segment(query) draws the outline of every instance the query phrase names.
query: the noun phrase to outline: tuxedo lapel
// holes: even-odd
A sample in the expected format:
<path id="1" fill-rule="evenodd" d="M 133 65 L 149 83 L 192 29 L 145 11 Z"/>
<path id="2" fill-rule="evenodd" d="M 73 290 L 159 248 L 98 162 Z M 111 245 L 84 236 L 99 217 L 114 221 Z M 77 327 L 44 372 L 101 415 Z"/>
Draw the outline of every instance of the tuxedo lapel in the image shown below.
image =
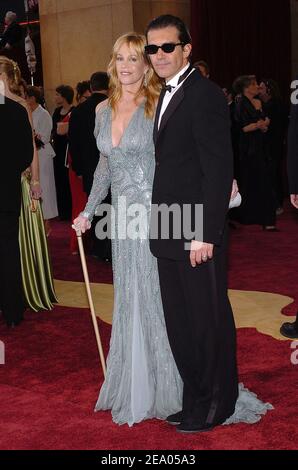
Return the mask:
<path id="1" fill-rule="evenodd" d="M 186 88 L 202 78 L 198 71 L 193 71 L 174 95 L 167 108 L 162 118 L 159 129 L 158 127 L 159 119 L 163 101 L 166 91 L 167 90 L 163 89 L 160 95 L 156 112 L 153 135 L 155 146 L 157 143 L 158 139 L 165 127 L 170 118 L 174 113 L 184 98 L 184 92 L 185 88 Z"/>
<path id="2" fill-rule="evenodd" d="M 171 116 L 172 116 L 181 102 L 183 101 L 184 97 L 184 89 L 182 85 L 171 100 L 164 114 L 163 115 L 161 122 L 160 127 L 157 134 L 157 138 L 159 137 L 166 125 Z"/>
<path id="3" fill-rule="evenodd" d="M 154 129 L 153 134 L 154 142 L 156 145 L 158 134 L 158 126 L 161 109 L 163 101 L 166 92 L 163 88 L 160 94 L 156 112 L 154 125 Z"/>

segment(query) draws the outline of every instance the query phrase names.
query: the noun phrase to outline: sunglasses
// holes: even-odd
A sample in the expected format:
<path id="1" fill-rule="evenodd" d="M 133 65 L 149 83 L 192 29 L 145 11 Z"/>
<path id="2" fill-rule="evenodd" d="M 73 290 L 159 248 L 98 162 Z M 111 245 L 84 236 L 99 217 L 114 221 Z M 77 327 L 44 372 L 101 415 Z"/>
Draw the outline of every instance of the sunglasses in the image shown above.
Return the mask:
<path id="1" fill-rule="evenodd" d="M 172 43 L 166 43 L 160 46 L 154 45 L 149 45 L 145 46 L 145 53 L 149 55 L 153 55 L 157 54 L 158 50 L 160 49 L 165 53 L 172 53 L 178 45 L 179 46 L 183 46 L 186 44 L 182 43 L 176 43 L 178 44 Z"/>

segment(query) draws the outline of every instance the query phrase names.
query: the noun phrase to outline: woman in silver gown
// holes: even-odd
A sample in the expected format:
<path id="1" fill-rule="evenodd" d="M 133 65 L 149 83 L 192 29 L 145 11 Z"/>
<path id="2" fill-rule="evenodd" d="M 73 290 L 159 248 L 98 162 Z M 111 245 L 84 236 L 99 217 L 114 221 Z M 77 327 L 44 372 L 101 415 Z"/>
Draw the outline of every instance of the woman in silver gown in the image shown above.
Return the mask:
<path id="1" fill-rule="evenodd" d="M 109 67 L 110 83 L 109 100 L 100 104 L 97 110 L 95 133 L 101 157 L 95 173 L 93 187 L 85 210 L 73 223 L 84 232 L 87 230 L 98 206 L 105 198 L 111 184 L 112 202 L 115 216 L 114 233 L 112 244 L 114 287 L 115 291 L 112 333 L 107 364 L 107 375 L 100 392 L 95 410 L 111 410 L 114 423 L 132 425 L 151 418 L 165 419 L 171 414 L 181 410 L 182 394 L 182 383 L 171 352 L 167 336 L 160 293 L 157 263 L 149 249 L 149 233 L 136 232 L 130 237 L 123 237 L 123 228 L 129 230 L 134 218 L 128 209 L 136 203 L 145 209 L 147 221 L 150 217 L 151 197 L 155 165 L 153 137 L 153 121 L 160 85 L 144 54 L 145 38 L 132 32 L 117 39 Z M 237 409 L 229 422 L 257 422 L 270 406 L 259 401 L 256 397 L 241 386 Z M 128 210 L 123 209 L 124 201 Z"/>

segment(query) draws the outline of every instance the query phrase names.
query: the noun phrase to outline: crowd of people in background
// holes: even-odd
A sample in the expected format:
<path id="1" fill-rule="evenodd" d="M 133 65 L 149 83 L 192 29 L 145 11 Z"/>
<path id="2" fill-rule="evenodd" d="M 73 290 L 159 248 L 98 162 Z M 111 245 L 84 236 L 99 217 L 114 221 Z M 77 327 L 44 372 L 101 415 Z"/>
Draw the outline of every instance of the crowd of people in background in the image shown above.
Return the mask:
<path id="1" fill-rule="evenodd" d="M 230 88 L 223 88 L 230 110 L 231 124 L 231 132 L 234 155 L 234 172 L 242 197 L 241 207 L 231 211 L 230 218 L 243 224 L 255 224 L 260 225 L 268 232 L 279 231 L 276 227 L 276 217 L 283 213 L 283 206 L 286 193 L 286 186 L 284 166 L 289 111 L 280 93 L 278 85 L 273 79 L 261 79 L 258 84 L 256 75 L 244 75 L 238 77 Z M 208 64 L 204 61 L 199 61 L 194 64 L 205 78 L 210 78 L 210 70 Z"/>

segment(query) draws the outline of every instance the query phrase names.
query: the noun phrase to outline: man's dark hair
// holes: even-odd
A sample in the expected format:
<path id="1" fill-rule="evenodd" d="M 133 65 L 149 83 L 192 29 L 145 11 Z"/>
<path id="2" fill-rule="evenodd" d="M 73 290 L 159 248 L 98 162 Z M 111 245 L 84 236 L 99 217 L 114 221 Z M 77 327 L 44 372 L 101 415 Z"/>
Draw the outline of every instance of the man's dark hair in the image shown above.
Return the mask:
<path id="1" fill-rule="evenodd" d="M 184 44 L 192 44 L 192 39 L 190 33 L 187 27 L 183 21 L 179 18 L 175 16 L 171 15 L 161 15 L 150 22 L 146 30 L 146 36 L 148 39 L 148 32 L 152 30 L 156 30 L 165 28 L 170 26 L 174 27 L 178 30 L 179 36 L 179 41 Z"/>
<path id="2" fill-rule="evenodd" d="M 91 92 L 92 91 L 94 92 L 99 91 L 108 90 L 109 86 L 109 80 L 108 76 L 106 72 L 97 72 L 93 73 L 90 79 Z"/>
<path id="3" fill-rule="evenodd" d="M 27 86 L 26 93 L 28 97 L 33 97 L 35 98 L 37 103 L 40 104 L 42 104 L 43 100 L 42 101 L 42 96 L 41 92 L 39 88 L 35 86 Z"/>
<path id="4" fill-rule="evenodd" d="M 82 96 L 88 91 L 90 92 L 90 81 L 83 81 L 78 83 L 76 87 L 76 100 L 79 101 Z"/>
<path id="5" fill-rule="evenodd" d="M 264 78 L 259 82 L 262 83 L 262 81 L 265 85 L 267 89 L 267 93 L 274 99 L 280 101 L 282 101 L 282 96 L 279 87 L 278 83 L 275 80 L 271 79 L 264 79 Z"/>
<path id="6" fill-rule="evenodd" d="M 74 91 L 72 87 L 67 85 L 61 85 L 56 88 L 56 92 L 62 96 L 68 103 L 68 104 L 72 104 L 73 103 L 74 95 Z"/>

